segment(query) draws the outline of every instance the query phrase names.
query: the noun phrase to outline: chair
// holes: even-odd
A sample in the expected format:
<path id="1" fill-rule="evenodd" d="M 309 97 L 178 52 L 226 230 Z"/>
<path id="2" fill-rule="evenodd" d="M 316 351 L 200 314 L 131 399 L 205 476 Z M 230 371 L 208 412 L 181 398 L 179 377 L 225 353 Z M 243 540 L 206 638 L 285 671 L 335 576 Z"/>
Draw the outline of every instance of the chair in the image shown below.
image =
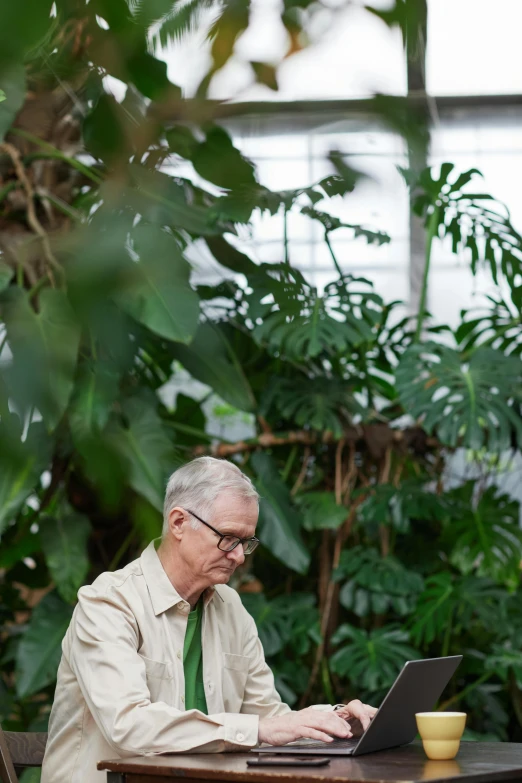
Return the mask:
<path id="1" fill-rule="evenodd" d="M 47 739 L 47 733 L 23 732 L 4 732 L 0 726 L 0 776 L 2 783 L 19 783 L 18 774 L 28 767 L 41 767 L 43 760 Z"/>

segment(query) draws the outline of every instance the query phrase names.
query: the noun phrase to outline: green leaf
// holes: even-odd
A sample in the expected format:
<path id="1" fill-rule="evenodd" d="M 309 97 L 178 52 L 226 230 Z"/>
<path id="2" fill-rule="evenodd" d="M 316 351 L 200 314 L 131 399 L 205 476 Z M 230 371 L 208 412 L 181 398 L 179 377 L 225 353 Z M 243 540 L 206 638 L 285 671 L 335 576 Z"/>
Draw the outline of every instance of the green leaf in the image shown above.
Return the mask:
<path id="1" fill-rule="evenodd" d="M 218 126 L 213 126 L 206 131 L 206 140 L 197 146 L 194 150 L 191 159 L 195 169 L 200 176 L 218 186 L 232 190 L 246 186 L 254 186 L 256 183 L 254 167 L 234 146 L 230 137 L 224 129 Z"/>
<path id="2" fill-rule="evenodd" d="M 443 519 L 447 510 L 447 505 L 444 498 L 426 490 L 424 480 L 414 479 L 406 479 L 397 487 L 392 484 L 379 484 L 374 487 L 360 506 L 358 512 L 358 519 L 365 527 L 368 532 L 377 533 L 379 526 L 383 524 L 393 527 L 400 533 L 409 533 L 412 520 L 423 522 Z"/>
<path id="3" fill-rule="evenodd" d="M 315 596 L 305 593 L 294 593 L 290 596 L 284 595 L 268 601 L 264 594 L 240 593 L 241 600 L 246 609 L 254 618 L 264 650 L 266 656 L 272 656 L 282 651 L 285 646 L 290 643 L 293 647 L 297 644 L 301 655 L 307 653 L 311 645 L 310 628 L 317 619 L 318 613 L 315 604 Z"/>
<path id="4" fill-rule="evenodd" d="M 134 249 L 140 260 L 130 267 L 128 274 L 115 298 L 118 304 L 130 315 L 157 334 L 175 342 L 189 343 L 197 328 L 199 312 L 199 299 L 189 284 L 190 267 L 185 260 L 177 243 L 174 238 L 156 226 L 137 226 L 133 233 Z"/>
<path id="5" fill-rule="evenodd" d="M 134 210 L 142 215 L 146 221 L 162 226 L 166 226 L 198 236 L 205 236 L 214 235 L 219 232 L 214 226 L 216 219 L 213 208 L 202 206 L 193 202 L 188 196 L 191 187 L 189 182 L 173 178 L 159 171 L 152 171 L 143 166 L 132 164 L 129 169 L 135 189 L 125 194 L 125 200 Z"/>
<path id="6" fill-rule="evenodd" d="M 25 68 L 20 62 L 18 65 L 14 65 L 11 70 L 0 72 L 0 83 L 2 96 L 0 102 L 0 142 L 2 142 L 6 134 L 13 123 L 16 116 L 25 101 L 26 95 Z M 0 291 L 1 289 L 1 275 L 0 273 Z"/>
<path id="7" fill-rule="evenodd" d="M 128 159 L 131 154 L 127 135 L 124 130 L 128 120 L 121 107 L 113 96 L 104 93 L 99 98 L 92 110 L 88 113 L 83 122 L 83 138 L 86 148 L 94 157 L 111 163 L 118 158 Z"/>
<path id="8" fill-rule="evenodd" d="M 62 600 L 56 593 L 48 593 L 33 610 L 29 626 L 22 639 L 18 648 L 16 664 L 16 691 L 19 698 L 26 698 L 54 682 L 61 656 L 61 643 L 72 617 L 73 608 Z"/>
<path id="9" fill-rule="evenodd" d="M 261 414 L 266 415 L 278 415 L 289 421 L 289 426 L 309 427 L 318 431 L 329 431 L 340 437 L 347 425 L 351 423 L 352 415 L 363 411 L 357 403 L 349 386 L 337 380 L 324 377 L 315 378 L 296 378 L 288 379 L 274 378 L 267 387 L 261 402 Z"/>
<path id="10" fill-rule="evenodd" d="M 383 558 L 376 550 L 360 546 L 356 546 L 342 552 L 339 566 L 334 575 L 335 582 L 349 576 L 349 579 L 340 590 L 340 600 L 342 605 L 359 616 L 366 616 L 370 611 L 377 614 L 382 614 L 390 609 L 400 615 L 407 615 L 414 609 L 418 596 L 424 590 L 424 583 L 421 575 L 406 568 L 398 559 L 391 555 Z M 361 601 L 364 595 L 365 601 Z"/>
<path id="11" fill-rule="evenodd" d="M 51 454 L 51 444 L 42 422 L 33 423 L 29 426 L 26 438 L 22 442 L 22 425 L 17 416 L 13 415 L 0 421 L 0 535 L 7 523 L 17 515 L 26 499 L 33 491 L 35 485 L 48 464 Z"/>
<path id="12" fill-rule="evenodd" d="M 272 458 L 267 453 L 257 452 L 252 455 L 251 462 L 256 475 L 256 487 L 261 495 L 260 510 L 260 538 L 262 542 L 276 558 L 293 570 L 299 573 L 306 573 L 310 562 L 310 555 L 301 537 L 301 520 L 292 503 L 289 490 L 281 479 Z"/>
<path id="13" fill-rule="evenodd" d="M 307 492 L 296 497 L 296 503 L 303 509 L 303 526 L 307 530 L 337 529 L 346 519 L 348 515 L 348 510 L 345 506 L 336 504 L 334 492 Z"/>
<path id="14" fill-rule="evenodd" d="M 13 269 L 6 264 L 0 260 L 0 292 L 6 289 L 14 275 Z M 1 140 L 1 134 L 0 137 Z"/>
<path id="15" fill-rule="evenodd" d="M 408 644 L 409 637 L 407 632 L 393 625 L 389 625 L 368 632 L 345 624 L 340 627 L 332 637 L 332 644 L 338 645 L 348 640 L 348 643 L 335 652 L 330 661 L 331 670 L 343 677 L 348 677 L 350 681 L 360 689 L 374 691 L 388 688 L 392 683 L 407 660 L 414 660 L 420 657 L 419 653 Z"/>
<path id="16" fill-rule="evenodd" d="M 277 70 L 273 65 L 263 62 L 251 61 L 250 64 L 254 71 L 256 78 L 256 82 L 257 82 L 266 86 L 273 91 L 278 91 Z"/>
<path id="17" fill-rule="evenodd" d="M 9 346 L 13 355 L 13 360 L 5 371 L 7 382 L 17 403 L 26 407 L 33 405 L 39 410 L 49 430 L 53 430 L 59 422 L 67 406 L 72 389 L 80 337 L 80 330 L 66 296 L 61 290 L 45 288 L 39 295 L 40 312 L 36 313 L 31 307 L 27 293 L 18 287 L 12 286 L 2 294 L 1 313 L 5 321 Z"/>
<path id="18" fill-rule="evenodd" d="M 166 100 L 166 93 L 172 93 L 172 97 L 181 98 L 181 91 L 170 82 L 167 75 L 167 64 L 163 61 L 156 58 L 143 49 L 142 51 L 134 52 L 126 59 L 126 65 L 129 79 L 144 96 L 154 101 L 159 100 Z"/>
<path id="19" fill-rule="evenodd" d="M 258 265 L 254 262 L 245 254 L 240 251 L 220 236 L 206 238 L 206 243 L 214 257 L 221 265 L 239 274 L 243 274 L 247 276 L 258 272 Z"/>
<path id="20" fill-rule="evenodd" d="M 52 0 L 28 0 L 24 3 L 0 2 L 0 85 L 4 88 L 1 74 L 11 69 L 15 63 L 22 64 L 26 54 L 37 45 L 54 23 L 51 15 Z"/>
<path id="21" fill-rule="evenodd" d="M 492 631 L 503 627 L 505 620 L 505 592 L 494 585 L 489 579 L 469 576 L 454 579 L 449 572 L 440 572 L 426 579 L 425 589 L 419 598 L 414 616 L 411 622 L 411 630 L 412 638 L 416 644 L 429 644 L 436 638 L 443 635 L 450 626 L 456 636 L 464 627 L 468 632 L 478 625 L 480 628 Z"/>
<path id="22" fill-rule="evenodd" d="M 155 408 L 156 402 L 134 397 L 123 401 L 122 406 L 125 423 L 121 424 L 114 422 L 109 423 L 109 433 L 111 441 L 128 466 L 130 484 L 135 491 L 142 495 L 159 511 L 163 510 L 164 492 L 168 476 L 181 462 L 164 425 Z"/>
<path id="23" fill-rule="evenodd" d="M 105 361 L 89 361 L 82 364 L 71 401 L 69 412 L 69 421 L 73 437 L 78 438 L 94 432 L 103 430 L 108 420 L 112 404 L 117 399 L 120 377 L 113 363 Z"/>
<path id="24" fill-rule="evenodd" d="M 178 345 L 172 346 L 172 354 L 190 372 L 193 377 L 211 387 L 221 398 L 240 410 L 249 411 L 255 410 L 256 403 L 251 388 L 240 364 L 229 342 L 221 329 L 209 323 L 202 323 L 198 328 L 193 340 L 189 346 Z"/>
<path id="25" fill-rule="evenodd" d="M 480 348 L 473 352 L 469 362 L 464 362 L 458 352 L 446 346 L 430 342 L 423 345 L 414 345 L 407 350 L 400 362 L 396 372 L 397 389 L 404 408 L 413 417 L 420 420 L 428 433 L 435 433 L 442 442 L 451 446 L 461 445 L 476 449 L 485 445 L 493 452 L 499 452 L 510 447 L 513 434 L 522 446 L 522 422 L 511 406 L 509 401 L 521 398 L 522 369 L 518 358 L 504 355 L 490 348 Z"/>
<path id="26" fill-rule="evenodd" d="M 452 494 L 458 500 L 447 528 L 447 534 L 453 542 L 449 560 L 465 574 L 475 572 L 480 576 L 487 576 L 496 581 L 507 581 L 515 588 L 520 582 L 520 564 L 522 560 L 522 531 L 519 524 L 520 512 L 520 504 L 493 486 L 487 488 L 477 504 L 474 499 L 475 482 L 471 480 Z"/>
<path id="27" fill-rule="evenodd" d="M 82 586 L 89 569 L 89 562 L 87 550 L 87 543 L 91 530 L 89 519 L 77 513 L 65 513 L 59 516 L 40 518 L 39 523 L 41 544 L 49 571 L 60 595 L 67 603 L 75 604 L 78 589 Z"/>

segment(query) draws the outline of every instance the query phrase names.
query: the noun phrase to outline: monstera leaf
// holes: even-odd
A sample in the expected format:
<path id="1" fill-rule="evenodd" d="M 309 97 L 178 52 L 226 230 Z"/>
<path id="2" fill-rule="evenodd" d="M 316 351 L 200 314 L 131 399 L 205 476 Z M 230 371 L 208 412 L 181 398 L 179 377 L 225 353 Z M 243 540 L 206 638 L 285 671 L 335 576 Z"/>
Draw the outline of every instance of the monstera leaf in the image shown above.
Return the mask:
<path id="1" fill-rule="evenodd" d="M 490 348 L 480 348 L 473 353 L 468 361 L 464 361 L 458 352 L 449 347 L 431 342 L 424 345 L 413 345 L 406 351 L 396 370 L 396 381 L 398 393 L 405 410 L 416 419 L 420 420 L 428 433 L 435 433 L 442 442 L 451 446 L 461 445 L 476 449 L 486 445 L 490 451 L 500 452 L 511 445 L 513 435 L 522 446 L 522 421 L 511 406 L 512 400 L 521 398 L 522 367 L 519 358 L 504 355 Z"/>
<path id="2" fill-rule="evenodd" d="M 275 655 L 283 649 L 286 644 L 292 641 L 294 649 L 297 645 L 300 654 L 305 654 L 308 650 L 312 641 L 310 633 L 313 624 L 313 620 L 317 619 L 317 609 L 315 605 L 315 595 L 295 593 L 290 596 L 284 595 L 269 601 L 264 594 L 257 594 L 241 593 L 242 603 L 255 620 L 264 651 L 267 656 Z"/>
<path id="3" fill-rule="evenodd" d="M 464 628 L 470 629 L 471 624 L 478 625 L 490 631 L 500 628 L 504 625 L 505 609 L 505 592 L 488 579 L 468 576 L 454 578 L 449 572 L 441 572 L 426 579 L 426 588 L 419 598 L 411 627 L 412 638 L 416 644 L 430 644 L 436 637 L 445 635 L 450 627 L 457 634 Z"/>
<path id="4" fill-rule="evenodd" d="M 360 283 L 359 279 L 346 278 L 334 287 L 327 287 L 324 295 L 320 296 L 315 288 L 292 270 L 292 277 L 288 277 L 285 270 L 279 270 L 279 278 L 267 271 L 265 275 L 265 282 L 255 294 L 261 299 L 268 295 L 273 297 L 273 304 L 265 305 L 264 311 L 255 309 L 251 315 L 251 304 L 248 312 L 252 319 L 262 318 L 263 322 L 254 329 L 254 336 L 257 341 L 266 343 L 271 350 L 295 359 L 311 359 L 323 352 L 329 354 L 341 354 L 372 339 L 373 329 L 379 318 L 377 302 L 381 302 L 380 298 L 371 291 L 358 290 L 350 292 L 349 287 L 352 282 Z M 375 309 L 368 308 L 369 297 L 375 302 Z"/>
<path id="5" fill-rule="evenodd" d="M 391 609 L 398 615 L 408 615 L 414 608 L 418 597 L 424 588 L 424 582 L 420 574 L 409 570 L 396 558 L 390 555 L 384 558 L 375 550 L 361 546 L 357 546 L 342 552 L 339 566 L 334 575 L 335 582 L 350 577 L 341 589 L 340 598 L 341 604 L 361 618 L 371 613 L 381 614 Z"/>
<path id="6" fill-rule="evenodd" d="M 456 504 L 445 533 L 452 543 L 449 560 L 465 575 L 474 572 L 481 576 L 487 576 L 497 581 L 506 581 L 516 588 L 520 579 L 520 563 L 522 559 L 522 530 L 519 523 L 520 511 L 520 504 L 493 486 L 486 489 L 478 503 L 474 501 L 475 481 L 470 481 L 452 493 Z"/>
<path id="7" fill-rule="evenodd" d="M 461 315 L 462 321 L 456 331 L 455 336 L 461 350 L 468 351 L 478 345 L 490 346 L 504 354 L 521 356 L 522 352 L 522 286 L 512 286 L 509 292 L 509 298 L 498 293 L 484 297 L 490 304 L 482 307 L 464 311 Z"/>
<path id="8" fill-rule="evenodd" d="M 471 257 L 471 268 L 474 275 L 480 264 L 487 264 L 496 283 L 500 272 L 514 283 L 522 268 L 522 237 L 513 227 L 508 209 L 488 194 L 468 192 L 466 188 L 474 176 L 482 176 L 476 168 L 456 175 L 452 163 L 442 163 L 438 177 L 434 175 L 435 169 L 427 168 L 421 173 L 418 184 L 418 194 L 414 202 L 414 211 L 428 222 L 435 216 L 438 221 L 438 234 L 441 238 L 451 236 L 453 253 L 463 253 L 466 249 Z"/>
<path id="9" fill-rule="evenodd" d="M 308 379 L 284 379 L 276 378 L 268 385 L 261 404 L 262 415 L 279 416 L 302 427 L 308 427 L 320 431 L 331 431 L 338 437 L 350 422 L 353 414 L 362 411 L 356 402 L 349 386 L 337 380 L 317 377 Z"/>
<path id="10" fill-rule="evenodd" d="M 420 658 L 419 653 L 408 643 L 409 637 L 407 632 L 394 625 L 389 625 L 367 632 L 344 623 L 331 638 L 333 645 L 346 644 L 336 651 L 330 659 L 331 670 L 348 679 L 360 689 L 371 691 L 388 688 L 393 682 L 405 661 Z"/>
<path id="11" fill-rule="evenodd" d="M 358 512 L 358 521 L 371 533 L 375 533 L 382 524 L 394 527 L 399 533 L 407 533 L 410 529 L 412 520 L 441 520 L 446 512 L 446 504 L 443 498 L 425 489 L 425 482 L 413 479 L 402 481 L 399 487 L 389 484 L 380 484 L 374 487 L 369 495 L 360 506 Z M 363 494 L 368 494 L 366 489 Z"/>

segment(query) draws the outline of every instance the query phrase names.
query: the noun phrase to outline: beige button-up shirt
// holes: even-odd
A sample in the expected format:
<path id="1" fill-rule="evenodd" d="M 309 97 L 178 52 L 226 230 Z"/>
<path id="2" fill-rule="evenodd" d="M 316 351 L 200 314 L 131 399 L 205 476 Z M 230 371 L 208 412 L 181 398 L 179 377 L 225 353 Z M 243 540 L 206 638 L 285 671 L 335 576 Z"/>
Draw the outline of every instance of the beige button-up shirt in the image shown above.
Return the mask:
<path id="1" fill-rule="evenodd" d="M 151 543 L 138 559 L 119 571 L 101 574 L 91 586 L 83 587 L 62 647 L 63 651 L 49 727 L 49 738 L 43 765 L 42 783 L 105 783 L 107 773 L 96 771 L 97 762 L 102 759 L 180 751 L 210 752 L 247 750 L 258 743 L 258 718 L 284 714 L 290 711 L 275 689 L 273 675 L 266 663 L 254 621 L 244 608 L 237 593 L 226 585 L 220 585 L 205 592 L 202 631 L 203 674 L 208 716 L 196 710 L 184 711 L 184 691 L 183 646 L 190 607 L 172 586 Z"/>

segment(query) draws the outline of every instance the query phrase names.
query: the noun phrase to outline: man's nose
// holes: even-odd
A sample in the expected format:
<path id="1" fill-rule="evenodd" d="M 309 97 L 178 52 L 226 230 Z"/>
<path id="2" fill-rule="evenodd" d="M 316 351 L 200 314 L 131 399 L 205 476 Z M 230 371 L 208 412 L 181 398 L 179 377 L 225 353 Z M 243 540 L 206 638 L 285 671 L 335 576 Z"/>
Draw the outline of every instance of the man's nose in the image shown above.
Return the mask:
<path id="1" fill-rule="evenodd" d="M 237 565 L 241 565 L 245 560 L 245 556 L 242 545 L 238 544 L 233 550 L 227 553 L 227 556 L 231 559 L 235 561 Z"/>

